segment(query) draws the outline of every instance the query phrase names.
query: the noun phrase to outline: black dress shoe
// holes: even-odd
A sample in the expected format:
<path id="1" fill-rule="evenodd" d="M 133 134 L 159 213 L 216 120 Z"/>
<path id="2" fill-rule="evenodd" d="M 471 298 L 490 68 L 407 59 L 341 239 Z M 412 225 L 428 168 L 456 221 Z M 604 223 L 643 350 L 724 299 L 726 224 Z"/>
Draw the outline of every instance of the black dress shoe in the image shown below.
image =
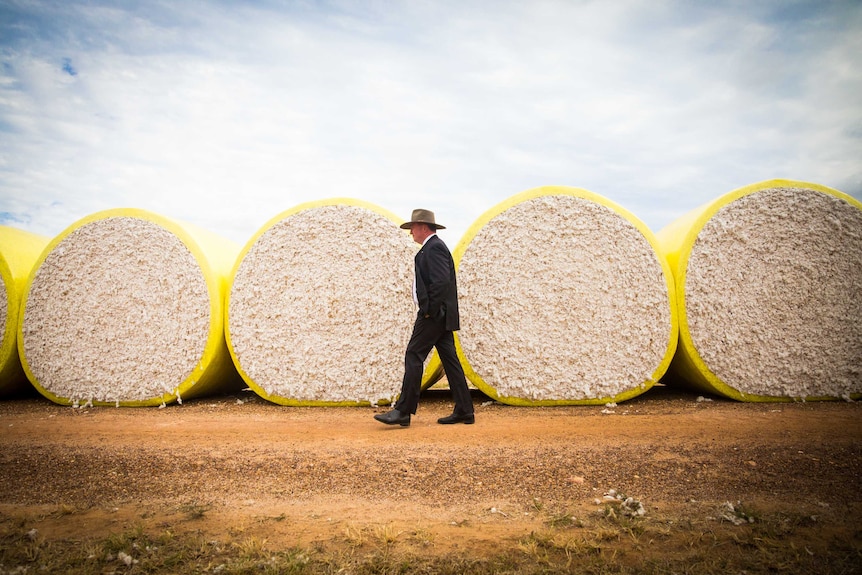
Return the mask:
<path id="1" fill-rule="evenodd" d="M 388 425 L 399 425 L 405 427 L 410 425 L 411 414 L 402 414 L 398 409 L 394 409 L 384 414 L 375 414 L 374 419 Z"/>
<path id="2" fill-rule="evenodd" d="M 461 415 L 454 413 L 446 417 L 441 418 L 437 419 L 439 424 L 457 424 L 455 423 L 473 424 L 475 421 L 475 417 L 473 413 Z"/>

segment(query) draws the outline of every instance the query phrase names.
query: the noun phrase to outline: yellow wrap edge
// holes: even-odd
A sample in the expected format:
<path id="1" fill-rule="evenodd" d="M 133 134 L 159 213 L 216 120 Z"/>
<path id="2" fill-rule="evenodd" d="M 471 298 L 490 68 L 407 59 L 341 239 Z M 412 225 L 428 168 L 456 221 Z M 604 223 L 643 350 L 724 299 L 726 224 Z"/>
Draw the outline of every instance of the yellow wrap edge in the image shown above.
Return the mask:
<path id="1" fill-rule="evenodd" d="M 21 363 L 17 344 L 18 326 L 25 284 L 42 251 L 49 242 L 50 238 L 8 226 L 0 226 L 0 275 L 5 286 L 4 296 L 7 302 L 7 313 L 0 350 L 0 395 L 10 394 L 25 389 L 28 384 L 28 379 Z"/>

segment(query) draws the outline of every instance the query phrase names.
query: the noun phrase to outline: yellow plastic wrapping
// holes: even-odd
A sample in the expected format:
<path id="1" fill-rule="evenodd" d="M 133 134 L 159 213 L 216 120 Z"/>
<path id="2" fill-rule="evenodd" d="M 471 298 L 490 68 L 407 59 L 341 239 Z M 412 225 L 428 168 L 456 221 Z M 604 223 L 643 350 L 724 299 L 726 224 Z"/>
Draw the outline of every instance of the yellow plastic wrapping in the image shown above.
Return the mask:
<path id="1" fill-rule="evenodd" d="M 565 397 L 553 399 L 536 399 L 527 397 L 501 394 L 472 364 L 462 345 L 463 337 L 477 337 L 469 332 L 470 312 L 462 307 L 462 331 L 455 335 L 456 348 L 468 379 L 479 389 L 492 398 L 506 404 L 524 406 L 580 405 L 601 405 L 629 400 L 647 391 L 665 374 L 676 348 L 678 324 L 676 311 L 673 280 L 666 260 L 659 255 L 657 240 L 648 227 L 635 216 L 617 204 L 597 194 L 578 188 L 555 186 L 547 186 L 526 191 L 510 198 L 487 211 L 470 227 L 454 251 L 454 256 L 460 275 L 464 258 L 478 234 L 494 219 L 520 204 L 536 199 L 557 196 L 576 198 L 609 209 L 635 229 L 649 246 L 649 256 L 652 260 L 652 267 L 662 295 L 660 305 L 666 313 L 667 325 L 660 326 L 667 335 L 666 341 L 660 342 L 661 358 L 635 383 L 623 391 L 612 394 L 595 394 L 583 398 Z M 507 246 L 513 241 L 504 228 L 496 241 L 502 246 Z M 462 273 L 459 277 L 459 293 L 468 294 L 471 288 Z M 555 217 L 554 213 L 549 213 L 547 219 L 562 230 L 569 223 Z M 516 352 L 504 346 L 497 350 L 501 357 Z M 543 245 L 534 245 L 534 252 L 537 259 L 541 258 Z M 596 237 L 596 241 L 614 243 L 615 237 Z M 602 362 L 605 358 L 598 356 L 584 361 Z M 536 270 L 516 271 L 511 273 L 534 274 Z M 517 294 L 504 294 L 504 300 L 515 298 Z M 496 309 L 485 309 L 482 314 L 493 314 Z M 560 314 L 567 314 L 570 310 L 560 309 Z M 601 266 L 601 262 L 591 262 L 591 265 Z M 578 269 L 572 269 L 570 274 L 578 274 Z M 572 350 L 572 355 L 577 354 L 579 350 Z M 573 244 L 572 249 L 579 249 Z"/>
<path id="2" fill-rule="evenodd" d="M 207 230 L 144 210 L 131 208 L 120 208 L 98 212 L 77 221 L 52 240 L 41 254 L 27 281 L 24 293 L 22 321 L 19 322 L 18 343 L 24 369 L 31 382 L 41 394 L 55 403 L 67 405 L 85 404 L 115 406 L 160 406 L 185 399 L 203 396 L 235 387 L 239 381 L 226 345 L 224 334 L 224 302 L 230 271 L 240 248 L 236 244 Z M 202 278 L 209 300 L 206 337 L 196 343 L 201 351 L 191 373 L 177 374 L 176 380 L 163 382 L 163 387 L 171 390 L 150 397 L 132 399 L 121 397 L 106 399 L 88 398 L 85 386 L 78 397 L 60 396 L 42 384 L 36 376 L 28 360 L 27 337 L 28 300 L 34 287 L 40 280 L 39 270 L 49 256 L 72 235 L 92 224 L 102 224 L 115 218 L 119 221 L 139 221 L 145 225 L 152 224 L 176 238 L 187 249 L 196 265 L 195 269 L 183 270 L 193 277 Z M 61 301 L 39 302 L 43 305 L 62 305 Z M 110 255 L 112 246 L 102 246 Z M 152 341 L 151 346 L 160 346 L 162 342 Z M 122 341 L 113 343 L 118 346 L 124 345 Z M 98 326 L 93 326 L 92 331 L 99 330 Z M 120 322 L 124 318 L 112 318 Z M 112 361 L 108 356 L 105 361 Z"/>
<path id="3" fill-rule="evenodd" d="M 7 395 L 26 388 L 28 381 L 20 361 L 17 343 L 17 337 L 20 307 L 25 283 L 41 252 L 49 242 L 50 238 L 6 226 L 0 226 L 0 278 L 3 284 L 6 312 L 0 347 L 0 395 Z"/>
<path id="4" fill-rule="evenodd" d="M 445 374 L 442 363 L 435 349 L 431 353 L 425 364 L 421 388 L 423 390 L 427 389 L 433 386 L 443 378 Z"/>
<path id="5" fill-rule="evenodd" d="M 669 263 L 675 281 L 679 323 L 679 345 L 668 372 L 667 381 L 672 384 L 679 384 L 700 391 L 746 402 L 770 402 L 791 401 L 796 399 L 813 400 L 828 400 L 837 398 L 829 396 L 814 396 L 794 397 L 745 393 L 718 377 L 704 360 L 693 340 L 687 303 L 687 277 L 690 258 L 695 243 L 704 227 L 720 210 L 741 199 L 765 190 L 780 188 L 802 188 L 824 193 L 847 202 L 851 205 L 862 209 L 862 204 L 851 197 L 836 190 L 815 184 L 790 180 L 775 179 L 746 186 L 728 193 L 682 216 L 661 230 L 657 235 L 660 250 Z M 851 394 L 853 398 L 859 399 L 860 394 Z M 722 334 L 713 334 L 718 338 Z"/>

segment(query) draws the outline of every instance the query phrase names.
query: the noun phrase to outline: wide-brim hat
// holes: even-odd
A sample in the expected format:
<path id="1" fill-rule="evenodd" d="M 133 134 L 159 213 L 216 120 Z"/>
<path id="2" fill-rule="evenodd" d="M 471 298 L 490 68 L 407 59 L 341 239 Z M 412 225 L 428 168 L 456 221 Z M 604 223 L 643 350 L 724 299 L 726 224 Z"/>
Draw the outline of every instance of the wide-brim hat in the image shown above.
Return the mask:
<path id="1" fill-rule="evenodd" d="M 436 223 L 434 214 L 432 211 L 423 209 L 415 209 L 412 213 L 410 221 L 406 222 L 400 226 L 403 229 L 409 229 L 413 224 L 418 223 L 426 224 L 433 229 L 445 229 L 445 226 Z"/>

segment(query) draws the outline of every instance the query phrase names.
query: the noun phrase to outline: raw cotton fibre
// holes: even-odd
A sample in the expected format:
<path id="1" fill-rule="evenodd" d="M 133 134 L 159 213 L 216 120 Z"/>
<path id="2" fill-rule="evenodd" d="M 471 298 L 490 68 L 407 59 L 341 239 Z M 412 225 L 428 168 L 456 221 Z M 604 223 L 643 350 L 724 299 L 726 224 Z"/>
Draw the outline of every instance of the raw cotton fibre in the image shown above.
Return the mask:
<path id="1" fill-rule="evenodd" d="M 244 248 L 234 270 L 227 308 L 227 341 L 235 363 L 248 386 L 265 399 L 283 405 L 365 405 L 391 401 L 399 393 L 404 367 L 404 354 L 416 314 L 411 291 L 417 246 L 400 226 L 401 220 L 374 205 L 351 199 L 334 199 L 303 204 L 281 214 L 269 221 Z"/>
<path id="2" fill-rule="evenodd" d="M 137 406 L 161 405 L 223 389 L 227 382 L 237 379 L 224 339 L 223 306 L 227 275 L 239 249 L 236 245 L 206 231 L 141 210 L 119 209 L 97 213 L 72 225 L 49 244 L 27 282 L 19 339 L 21 358 L 30 381 L 44 395 L 59 404 Z"/>
<path id="3" fill-rule="evenodd" d="M 680 348 L 672 365 L 673 381 L 742 401 L 773 401 L 858 398 L 862 389 L 862 204 L 847 195 L 815 184 L 785 180 L 772 180 L 738 189 L 677 220 L 659 233 L 662 248 L 667 254 L 676 278 L 680 317 Z"/>
<path id="4" fill-rule="evenodd" d="M 456 249 L 461 327 L 457 340 L 468 377 L 482 391 L 500 401 L 518 405 L 600 404 L 631 399 L 649 389 L 665 373 L 676 345 L 677 332 L 672 279 L 665 260 L 657 255 L 655 239 L 647 227 L 627 211 L 598 195 L 577 188 L 541 187 L 515 196 L 492 209 L 475 222 Z"/>
<path id="5" fill-rule="evenodd" d="M 49 238 L 7 226 L 0 226 L 0 293 L 0 323 L 2 327 L 0 347 L 0 395 L 8 395 L 26 388 L 29 384 L 20 362 L 17 343 L 17 335 L 22 294 L 28 277 L 42 251 L 49 242 Z"/>

